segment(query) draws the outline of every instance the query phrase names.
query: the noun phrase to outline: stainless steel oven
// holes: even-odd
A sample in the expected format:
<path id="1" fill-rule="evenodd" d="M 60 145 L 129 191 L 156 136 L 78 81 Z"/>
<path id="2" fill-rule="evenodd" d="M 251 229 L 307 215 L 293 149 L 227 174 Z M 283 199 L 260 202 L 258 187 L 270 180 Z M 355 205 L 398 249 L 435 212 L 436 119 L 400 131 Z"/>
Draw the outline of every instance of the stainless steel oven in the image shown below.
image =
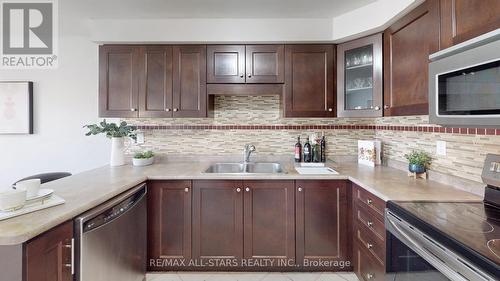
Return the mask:
<path id="1" fill-rule="evenodd" d="M 431 55 L 429 67 L 429 117 L 431 123 L 447 126 L 474 127 L 500 127 L 500 29 L 488 33 Z"/>

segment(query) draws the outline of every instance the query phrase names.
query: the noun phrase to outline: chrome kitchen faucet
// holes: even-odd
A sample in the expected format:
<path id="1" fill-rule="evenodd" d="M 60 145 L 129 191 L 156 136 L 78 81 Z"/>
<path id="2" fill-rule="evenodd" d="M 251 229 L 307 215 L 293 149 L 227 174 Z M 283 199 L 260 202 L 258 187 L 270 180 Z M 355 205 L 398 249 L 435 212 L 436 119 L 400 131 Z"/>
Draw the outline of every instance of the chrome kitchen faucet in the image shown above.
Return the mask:
<path id="1" fill-rule="evenodd" d="M 256 151 L 256 150 L 255 146 L 250 144 L 246 144 L 244 147 L 244 161 L 242 162 L 247 163 L 251 161 L 249 159 L 252 152 Z"/>

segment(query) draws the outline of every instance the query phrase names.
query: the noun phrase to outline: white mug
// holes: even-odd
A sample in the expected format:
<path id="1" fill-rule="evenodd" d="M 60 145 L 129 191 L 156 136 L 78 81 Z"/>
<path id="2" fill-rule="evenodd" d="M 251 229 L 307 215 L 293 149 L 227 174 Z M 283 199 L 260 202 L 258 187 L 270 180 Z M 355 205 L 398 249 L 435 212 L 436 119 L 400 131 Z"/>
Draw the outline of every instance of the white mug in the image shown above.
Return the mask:
<path id="1" fill-rule="evenodd" d="M 15 185 L 16 189 L 22 190 L 26 190 L 28 199 L 29 198 L 38 195 L 39 189 L 40 189 L 41 181 L 40 179 L 27 179 L 29 180 L 24 180 L 16 183 Z"/>

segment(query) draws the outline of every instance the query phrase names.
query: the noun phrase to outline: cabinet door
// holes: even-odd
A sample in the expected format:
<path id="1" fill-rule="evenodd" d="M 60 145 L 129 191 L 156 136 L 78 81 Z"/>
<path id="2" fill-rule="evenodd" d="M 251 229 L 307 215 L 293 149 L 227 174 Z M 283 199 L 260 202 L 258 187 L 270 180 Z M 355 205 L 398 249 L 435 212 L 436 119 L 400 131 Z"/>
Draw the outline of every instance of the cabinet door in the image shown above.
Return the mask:
<path id="1" fill-rule="evenodd" d="M 337 116 L 342 117 L 378 117 L 382 116 L 382 97 L 383 93 L 382 86 L 382 34 L 377 34 L 338 45 L 337 50 Z"/>
<path id="2" fill-rule="evenodd" d="M 208 67 L 207 72 L 207 83 L 245 83 L 245 45 L 209 45 L 207 48 L 207 63 Z"/>
<path id="3" fill-rule="evenodd" d="M 206 45 L 188 45 L 184 46 L 173 46 L 173 63 L 174 67 L 173 74 L 173 117 L 206 117 L 207 107 L 206 80 Z"/>
<path id="4" fill-rule="evenodd" d="M 138 79 L 139 67 L 139 47 L 131 46 L 105 46 L 99 47 L 99 117 L 138 117 L 138 97 L 139 83 Z"/>
<path id="5" fill-rule="evenodd" d="M 344 181 L 313 180 L 309 181 L 299 179 L 296 183 L 296 254 L 298 263 L 302 265 L 305 259 L 312 261 L 316 260 L 329 261 L 345 261 L 349 260 L 350 255 L 348 247 L 348 233 L 349 229 L 347 220 L 348 204 L 346 182 Z M 337 268 L 328 268 L 330 271 L 340 270 Z M 324 270 L 327 268 L 320 268 Z"/>
<path id="6" fill-rule="evenodd" d="M 478 1 L 468 0 L 440 0 L 441 22 L 441 49 L 449 47 L 496 29 L 500 27 L 500 1 L 496 0 L 482 0 Z"/>
<path id="7" fill-rule="evenodd" d="M 285 117 L 334 117 L 336 112 L 334 105 L 335 101 L 334 76 L 334 45 L 285 45 L 285 97 L 284 99 Z"/>
<path id="8" fill-rule="evenodd" d="M 228 180 L 220 181 L 202 180 L 204 181 L 193 181 L 193 258 L 197 259 L 204 258 L 230 258 L 241 259 L 243 255 L 243 189 L 241 181 L 232 181 Z"/>
<path id="9" fill-rule="evenodd" d="M 284 83 L 284 45 L 246 45 L 246 83 Z"/>
<path id="10" fill-rule="evenodd" d="M 384 116 L 422 115 L 428 114 L 428 56 L 439 49 L 439 43 L 440 39 L 439 30 L 439 0 L 428 0 L 422 4 L 384 31 Z"/>
<path id="11" fill-rule="evenodd" d="M 191 258 L 191 181 L 150 181 L 148 185 L 148 255 L 149 259 L 183 259 L 187 260 Z M 164 270 L 168 268 L 157 268 L 149 266 L 149 270 Z"/>
<path id="12" fill-rule="evenodd" d="M 73 233 L 73 223 L 70 221 L 54 228 L 26 243 L 24 253 L 24 263 L 25 261 L 24 273 L 26 281 L 69 281 L 73 280 L 72 271 L 72 257 L 71 257 Z"/>
<path id="13" fill-rule="evenodd" d="M 172 46 L 149 46 L 141 49 L 141 57 L 140 62 L 141 66 L 139 100 L 139 117 L 172 117 Z"/>
<path id="14" fill-rule="evenodd" d="M 270 259 L 295 259 L 295 214 L 294 181 L 289 181 L 269 180 L 267 181 L 244 181 L 244 258 L 249 259 L 263 258 Z"/>

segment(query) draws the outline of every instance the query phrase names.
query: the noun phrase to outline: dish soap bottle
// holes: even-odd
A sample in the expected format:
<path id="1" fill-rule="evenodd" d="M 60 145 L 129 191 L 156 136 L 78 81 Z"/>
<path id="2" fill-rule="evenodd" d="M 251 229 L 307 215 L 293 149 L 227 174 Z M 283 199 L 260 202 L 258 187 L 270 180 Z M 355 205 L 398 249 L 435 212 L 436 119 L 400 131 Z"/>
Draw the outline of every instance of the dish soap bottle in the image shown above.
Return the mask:
<path id="1" fill-rule="evenodd" d="M 323 131 L 322 136 L 320 143 L 320 147 L 321 153 L 320 162 L 325 163 L 326 161 L 326 141 L 325 136 Z"/>

